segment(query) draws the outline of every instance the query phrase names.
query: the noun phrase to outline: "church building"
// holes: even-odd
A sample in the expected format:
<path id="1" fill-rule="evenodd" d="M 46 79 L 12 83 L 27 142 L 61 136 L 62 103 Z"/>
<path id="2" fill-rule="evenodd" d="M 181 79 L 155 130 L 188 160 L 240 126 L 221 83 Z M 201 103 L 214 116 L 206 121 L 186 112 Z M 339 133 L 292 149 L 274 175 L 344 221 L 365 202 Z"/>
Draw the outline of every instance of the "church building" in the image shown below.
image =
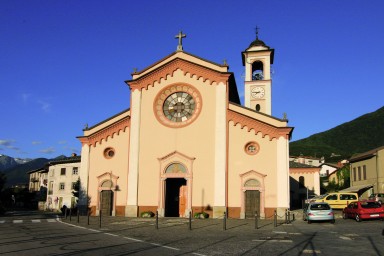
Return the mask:
<path id="1" fill-rule="evenodd" d="M 285 117 L 281 119 L 271 116 L 272 108 L 272 91 L 271 68 L 274 58 L 274 50 L 257 38 L 241 54 L 245 72 L 244 92 L 244 106 L 241 105 L 234 74 L 230 72 L 228 64 L 218 64 L 187 52 L 183 50 L 182 40 L 186 36 L 181 31 L 176 37 L 179 41 L 176 51 L 142 70 L 133 72 L 130 80 L 124 81 L 130 88 L 130 108 L 83 130 L 83 135 L 78 137 L 82 145 L 80 178 L 83 189 L 87 194 L 80 198 L 79 207 L 88 205 L 93 215 L 104 215 L 138 217 L 141 213 L 150 211 L 162 217 L 187 217 L 191 214 L 206 212 L 210 218 L 219 218 L 225 215 L 232 218 L 244 218 L 253 217 L 256 211 L 261 218 L 270 218 L 276 209 L 279 216 L 283 216 L 290 203 L 289 174 L 289 141 L 293 128 L 288 126 L 288 121 Z"/>

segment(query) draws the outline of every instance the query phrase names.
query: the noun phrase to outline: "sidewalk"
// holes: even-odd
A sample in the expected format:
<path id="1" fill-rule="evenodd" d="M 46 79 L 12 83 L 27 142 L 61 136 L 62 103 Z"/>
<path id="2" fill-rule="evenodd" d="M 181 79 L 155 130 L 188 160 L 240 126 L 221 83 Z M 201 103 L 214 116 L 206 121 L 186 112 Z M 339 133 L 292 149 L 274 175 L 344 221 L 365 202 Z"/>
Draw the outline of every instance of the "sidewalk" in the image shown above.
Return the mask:
<path id="1" fill-rule="evenodd" d="M 293 222 L 285 224 L 285 220 L 277 220 L 276 227 L 273 220 L 258 220 L 257 224 L 254 219 L 227 219 L 224 223 L 224 219 L 192 219 L 190 223 L 188 218 L 159 218 L 156 224 L 156 218 L 139 218 L 117 217 L 102 216 L 101 221 L 99 217 L 90 216 L 88 225 L 88 216 L 72 216 L 70 219 L 68 215 L 67 218 L 61 217 L 61 221 L 68 224 L 82 227 L 97 231 L 112 233 L 117 235 L 126 236 L 143 239 L 149 241 L 164 241 L 171 234 L 180 238 L 191 239 L 208 239 L 211 237 L 220 237 L 235 236 L 239 238 L 252 236 L 261 238 L 270 237 L 277 239 L 284 239 L 284 234 L 295 232 Z"/>

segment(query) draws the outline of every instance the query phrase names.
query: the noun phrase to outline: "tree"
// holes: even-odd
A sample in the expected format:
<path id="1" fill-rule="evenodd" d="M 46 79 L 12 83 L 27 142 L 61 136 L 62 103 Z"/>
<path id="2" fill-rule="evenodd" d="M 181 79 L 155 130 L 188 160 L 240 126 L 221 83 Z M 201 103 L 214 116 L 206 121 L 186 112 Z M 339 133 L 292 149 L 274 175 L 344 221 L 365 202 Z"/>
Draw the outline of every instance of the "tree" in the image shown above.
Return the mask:
<path id="1" fill-rule="evenodd" d="M 1 193 L 6 183 L 7 179 L 6 175 L 4 174 L 6 173 L 0 172 L 0 193 Z"/>
<path id="2" fill-rule="evenodd" d="M 81 185 L 81 183 L 80 178 L 78 178 L 78 179 L 73 186 L 72 191 L 73 196 L 77 198 L 77 201 L 80 195 Z"/>
<path id="3" fill-rule="evenodd" d="M 78 207 L 80 212 L 84 215 L 87 213 L 89 205 L 90 205 L 91 198 L 87 195 L 87 193 L 85 189 L 82 185 L 80 178 L 78 178 L 78 179 L 73 186 L 73 188 L 72 195 L 76 198 L 76 202 L 77 206 Z"/>

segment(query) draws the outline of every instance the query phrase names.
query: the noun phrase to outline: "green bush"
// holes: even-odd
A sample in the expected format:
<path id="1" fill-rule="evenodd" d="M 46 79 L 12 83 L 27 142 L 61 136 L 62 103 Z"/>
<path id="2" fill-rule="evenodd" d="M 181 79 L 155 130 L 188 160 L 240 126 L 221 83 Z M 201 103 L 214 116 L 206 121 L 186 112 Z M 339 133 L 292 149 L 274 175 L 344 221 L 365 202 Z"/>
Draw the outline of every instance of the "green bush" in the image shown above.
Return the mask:
<path id="1" fill-rule="evenodd" d="M 146 211 L 144 212 L 143 212 L 139 215 L 143 218 L 150 218 L 155 216 L 155 214 L 151 211 Z"/>
<path id="2" fill-rule="evenodd" d="M 193 214 L 194 218 L 197 218 L 204 219 L 209 217 L 209 214 L 205 212 L 198 212 Z"/>

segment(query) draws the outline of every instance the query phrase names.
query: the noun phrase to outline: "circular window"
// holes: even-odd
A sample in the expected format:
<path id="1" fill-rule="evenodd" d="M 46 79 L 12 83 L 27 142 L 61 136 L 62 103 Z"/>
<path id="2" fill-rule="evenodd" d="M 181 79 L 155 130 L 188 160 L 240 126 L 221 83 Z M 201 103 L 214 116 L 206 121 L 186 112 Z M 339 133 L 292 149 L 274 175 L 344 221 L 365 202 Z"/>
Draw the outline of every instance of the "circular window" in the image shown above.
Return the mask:
<path id="1" fill-rule="evenodd" d="M 108 159 L 112 158 L 112 156 L 113 158 L 115 154 L 115 150 L 112 148 L 106 148 L 104 151 L 104 157 Z"/>
<path id="2" fill-rule="evenodd" d="M 260 149 L 260 147 L 258 143 L 256 142 L 250 142 L 246 144 L 245 148 L 245 152 L 250 155 L 254 155 L 258 153 Z"/>
<path id="3" fill-rule="evenodd" d="M 196 119 L 200 112 L 201 108 L 201 96 L 198 90 L 191 86 L 186 84 L 178 84 L 176 85 L 172 85 L 165 88 L 159 92 L 154 102 L 154 109 L 155 115 L 159 122 L 167 126 L 176 128 L 183 127 L 191 123 Z"/>
<path id="4" fill-rule="evenodd" d="M 163 112 L 166 118 L 174 122 L 183 122 L 191 118 L 194 112 L 195 106 L 196 105 L 194 100 L 192 96 L 189 94 L 185 92 L 175 92 L 166 98 L 163 105 Z"/>

